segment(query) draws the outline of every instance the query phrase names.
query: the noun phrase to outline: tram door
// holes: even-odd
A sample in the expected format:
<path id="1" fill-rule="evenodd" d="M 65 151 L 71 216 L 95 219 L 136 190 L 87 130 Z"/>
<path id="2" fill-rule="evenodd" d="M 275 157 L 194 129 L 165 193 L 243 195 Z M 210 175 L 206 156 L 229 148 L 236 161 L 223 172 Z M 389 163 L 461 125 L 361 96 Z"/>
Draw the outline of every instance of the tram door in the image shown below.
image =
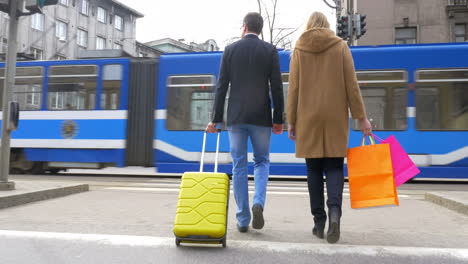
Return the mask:
<path id="1" fill-rule="evenodd" d="M 154 130 L 155 132 L 154 112 L 156 101 L 158 65 L 158 59 L 135 59 L 131 61 L 130 78 L 128 90 L 128 110 L 127 133 L 126 149 L 125 166 L 140 166 L 149 167 L 154 166 L 153 152 Z"/>

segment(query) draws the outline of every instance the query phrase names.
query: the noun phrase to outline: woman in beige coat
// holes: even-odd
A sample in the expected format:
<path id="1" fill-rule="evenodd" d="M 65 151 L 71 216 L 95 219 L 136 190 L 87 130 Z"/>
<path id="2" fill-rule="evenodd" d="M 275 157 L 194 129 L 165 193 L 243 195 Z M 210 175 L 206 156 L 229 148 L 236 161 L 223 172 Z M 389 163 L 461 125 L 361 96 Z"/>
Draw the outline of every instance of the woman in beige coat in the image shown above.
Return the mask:
<path id="1" fill-rule="evenodd" d="M 297 42 L 291 58 L 287 110 L 287 119 L 289 124 L 288 137 L 296 142 L 296 157 L 306 158 L 308 185 L 311 209 L 315 224 L 313 234 L 320 238 L 324 238 L 324 231 L 327 215 L 324 209 L 324 186 L 323 175 L 326 174 L 326 181 L 328 198 L 327 202 L 329 223 L 326 240 L 330 243 L 336 243 L 340 236 L 340 223 L 343 187 L 344 183 L 343 162 L 347 152 L 349 125 L 349 108 L 353 119 L 359 119 L 362 132 L 366 135 L 371 135 L 371 126 L 366 116 L 365 109 L 355 74 L 354 65 L 350 50 L 345 42 L 334 34 L 325 16 L 319 12 L 314 12 L 308 21 L 306 30 L 301 36 Z"/>

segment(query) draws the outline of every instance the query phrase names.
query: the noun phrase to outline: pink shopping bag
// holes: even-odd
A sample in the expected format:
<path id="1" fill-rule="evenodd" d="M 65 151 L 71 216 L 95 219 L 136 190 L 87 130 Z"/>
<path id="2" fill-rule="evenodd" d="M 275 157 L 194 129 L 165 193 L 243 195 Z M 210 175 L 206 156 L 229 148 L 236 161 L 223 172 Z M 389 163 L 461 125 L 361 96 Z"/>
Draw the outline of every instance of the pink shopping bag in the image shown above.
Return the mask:
<path id="1" fill-rule="evenodd" d="M 394 136 L 390 136 L 384 140 L 383 140 L 375 135 L 373 137 L 382 143 L 387 143 L 390 145 L 390 149 L 395 182 L 396 186 L 397 187 L 401 185 L 417 175 L 420 171 L 411 160 L 408 155 L 399 143 Z"/>

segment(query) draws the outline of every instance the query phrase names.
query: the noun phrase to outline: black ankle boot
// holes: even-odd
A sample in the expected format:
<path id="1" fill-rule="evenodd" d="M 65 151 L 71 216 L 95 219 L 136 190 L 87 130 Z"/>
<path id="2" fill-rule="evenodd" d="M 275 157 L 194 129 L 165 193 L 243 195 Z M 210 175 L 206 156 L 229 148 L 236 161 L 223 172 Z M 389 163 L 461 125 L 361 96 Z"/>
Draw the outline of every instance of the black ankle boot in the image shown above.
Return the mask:
<path id="1" fill-rule="evenodd" d="M 313 231 L 312 229 L 313 235 L 314 235 L 321 239 L 325 238 L 324 237 L 324 227 L 320 227 L 314 226 Z"/>
<path id="2" fill-rule="evenodd" d="M 339 240 L 340 236 L 340 213 L 338 209 L 331 209 L 333 210 L 329 210 L 329 227 L 327 233 L 327 239 L 328 243 L 335 243 Z"/>

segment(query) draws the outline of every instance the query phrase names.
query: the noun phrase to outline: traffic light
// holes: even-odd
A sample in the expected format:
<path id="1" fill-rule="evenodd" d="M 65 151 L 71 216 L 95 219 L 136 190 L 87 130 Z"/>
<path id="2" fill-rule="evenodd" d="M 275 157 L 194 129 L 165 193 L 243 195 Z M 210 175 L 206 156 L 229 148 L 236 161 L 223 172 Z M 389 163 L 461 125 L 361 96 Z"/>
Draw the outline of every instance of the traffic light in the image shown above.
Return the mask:
<path id="1" fill-rule="evenodd" d="M 367 30 L 366 27 L 366 15 L 356 14 L 354 18 L 355 24 L 356 35 L 357 39 L 358 39 L 365 34 Z"/>
<path id="2" fill-rule="evenodd" d="M 337 35 L 346 41 L 350 36 L 352 28 L 351 27 L 352 25 L 350 20 L 350 16 L 341 16 L 338 21 L 337 26 Z"/>
<path id="3" fill-rule="evenodd" d="M 38 12 L 42 13 L 42 8 L 45 6 L 52 5 L 56 5 L 58 2 L 58 0 L 26 0 L 25 3 L 25 8 L 31 12 L 32 13 L 38 13 Z"/>

